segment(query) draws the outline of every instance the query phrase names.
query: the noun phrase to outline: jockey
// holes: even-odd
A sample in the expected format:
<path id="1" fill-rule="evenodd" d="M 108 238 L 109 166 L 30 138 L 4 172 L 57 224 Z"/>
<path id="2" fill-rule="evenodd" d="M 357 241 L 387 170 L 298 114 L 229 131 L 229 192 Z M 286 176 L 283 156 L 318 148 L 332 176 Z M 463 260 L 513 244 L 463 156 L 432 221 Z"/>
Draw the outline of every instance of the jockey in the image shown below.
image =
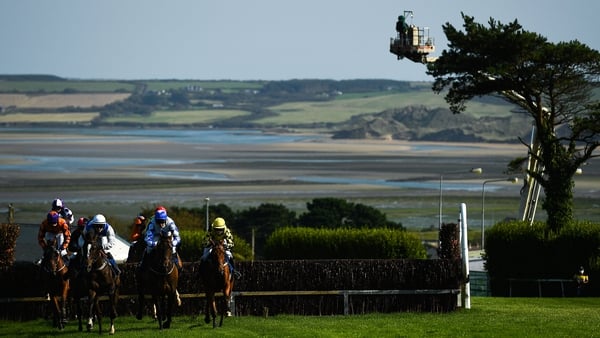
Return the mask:
<path id="1" fill-rule="evenodd" d="M 73 213 L 70 209 L 65 206 L 62 200 L 57 198 L 58 199 L 53 200 L 52 205 L 52 211 L 56 211 L 60 216 L 61 217 L 66 220 L 69 225 L 72 225 L 74 221 L 74 217 Z"/>
<path id="2" fill-rule="evenodd" d="M 231 232 L 227 226 L 225 221 L 222 217 L 218 217 L 212 222 L 211 227 L 209 231 L 205 236 L 203 245 L 204 249 L 201 261 L 206 261 L 212 249 L 211 245 L 211 241 L 218 241 L 223 239 L 226 252 L 226 257 L 229 262 L 233 270 L 233 274 L 238 280 L 242 275 L 235 269 L 233 256 L 231 250 L 234 246 L 233 236 Z"/>
<path id="3" fill-rule="evenodd" d="M 143 238 L 144 236 L 144 231 L 146 228 L 146 222 L 145 224 L 146 219 L 143 215 L 139 214 L 134 220 L 132 226 L 132 231 L 130 235 L 130 242 L 133 243 L 137 242 L 138 240 Z"/>
<path id="4" fill-rule="evenodd" d="M 56 249 L 60 251 L 61 256 L 67 256 L 67 250 L 71 237 L 71 233 L 68 225 L 66 221 L 60 217 L 56 211 L 50 211 L 45 219 L 40 225 L 38 233 L 38 242 L 42 249 L 46 248 L 48 240 L 56 240 Z M 41 264 L 41 260 L 37 262 Z"/>
<path id="5" fill-rule="evenodd" d="M 181 267 L 181 263 L 178 258 L 176 248 L 180 245 L 181 241 L 178 228 L 173 220 L 167 214 L 165 207 L 160 207 L 156 209 L 154 217 L 150 221 L 148 225 L 145 237 L 146 247 L 146 252 L 144 256 L 148 256 L 156 246 L 161 233 L 171 232 L 173 244 L 173 254 L 174 260 L 179 269 Z M 143 257 L 141 266 L 145 268 L 144 259 Z"/>
<path id="6" fill-rule="evenodd" d="M 86 225 L 84 229 L 84 234 L 86 234 L 92 230 L 94 230 L 97 236 L 97 239 L 103 250 L 106 254 L 109 262 L 115 273 L 119 275 L 121 272 L 113 256 L 109 251 L 116 243 L 116 237 L 115 232 L 113 228 L 106 220 L 105 216 L 101 214 L 96 214 Z"/>
<path id="7" fill-rule="evenodd" d="M 183 266 L 175 249 L 180 245 L 181 241 L 178 228 L 173 220 L 168 216 L 165 208 L 161 206 L 156 208 L 155 213 L 148 225 L 145 237 L 144 239 L 146 243 L 146 250 L 139 265 L 139 271 L 141 272 L 146 269 L 148 258 L 147 258 L 156 246 L 161 233 L 166 233 L 171 232 L 173 247 L 173 260 L 179 271 Z M 177 288 L 175 291 L 176 295 L 176 299 L 178 306 L 181 306 L 181 300 Z"/>

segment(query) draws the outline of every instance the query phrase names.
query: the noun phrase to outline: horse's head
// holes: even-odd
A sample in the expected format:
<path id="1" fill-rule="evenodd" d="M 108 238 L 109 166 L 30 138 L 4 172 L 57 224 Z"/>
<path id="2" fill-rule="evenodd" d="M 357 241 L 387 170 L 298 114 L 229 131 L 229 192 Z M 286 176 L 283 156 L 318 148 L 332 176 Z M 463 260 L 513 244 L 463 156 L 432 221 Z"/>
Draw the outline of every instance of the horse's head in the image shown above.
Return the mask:
<path id="1" fill-rule="evenodd" d="M 46 245 L 44 251 L 42 262 L 42 268 L 46 271 L 55 275 L 67 267 L 63 261 L 59 251 L 56 247 L 56 240 L 49 240 L 51 241 L 46 241 Z"/>
<path id="2" fill-rule="evenodd" d="M 88 273 L 94 269 L 101 269 L 106 263 L 106 256 L 97 240 L 96 235 L 92 232 L 86 233 L 84 244 L 82 250 L 82 255 L 83 265 Z"/>
<path id="3" fill-rule="evenodd" d="M 172 267 L 173 248 L 173 244 L 172 233 L 169 231 L 160 231 L 157 245 L 155 249 L 155 256 L 157 260 L 163 268 L 168 269 Z"/>
<path id="4" fill-rule="evenodd" d="M 212 248 L 209 258 L 213 266 L 217 268 L 220 274 L 224 273 L 225 266 L 227 265 L 226 258 L 225 248 L 223 239 L 219 240 L 211 240 Z"/>

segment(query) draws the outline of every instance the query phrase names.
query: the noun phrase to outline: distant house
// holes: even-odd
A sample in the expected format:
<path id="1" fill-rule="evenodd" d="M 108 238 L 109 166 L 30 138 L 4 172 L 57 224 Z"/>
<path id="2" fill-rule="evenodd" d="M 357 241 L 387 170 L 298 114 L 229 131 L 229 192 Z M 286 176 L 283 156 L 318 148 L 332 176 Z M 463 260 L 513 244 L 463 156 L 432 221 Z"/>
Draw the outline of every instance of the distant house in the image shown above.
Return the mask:
<path id="1" fill-rule="evenodd" d="M 18 262 L 34 262 L 40 259 L 42 255 L 42 251 L 37 241 L 37 236 L 39 228 L 39 224 L 19 224 L 20 228 L 20 234 L 17 239 L 15 251 L 15 260 Z M 117 242 L 113 248 L 110 251 L 117 262 L 122 263 L 126 261 L 128 254 L 130 244 L 121 237 L 117 236 Z"/>

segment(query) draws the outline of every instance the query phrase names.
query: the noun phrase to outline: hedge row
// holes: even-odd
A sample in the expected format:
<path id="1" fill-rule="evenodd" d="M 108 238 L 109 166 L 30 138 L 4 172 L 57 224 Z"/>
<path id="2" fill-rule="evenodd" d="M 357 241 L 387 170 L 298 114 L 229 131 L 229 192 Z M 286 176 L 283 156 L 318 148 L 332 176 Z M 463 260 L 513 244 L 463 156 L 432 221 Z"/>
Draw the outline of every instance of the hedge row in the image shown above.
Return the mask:
<path id="1" fill-rule="evenodd" d="M 15 260 L 15 253 L 16 241 L 20 233 L 20 227 L 15 224 L 6 224 L 2 223 L 4 224 L 0 224 L 0 267 L 5 266 L 10 266 Z"/>
<path id="2" fill-rule="evenodd" d="M 585 221 L 578 221 L 566 225 L 557 233 L 549 231 L 545 223 L 541 222 L 535 222 L 531 225 L 522 221 L 501 222 L 486 231 L 485 253 L 486 267 L 490 277 L 492 294 L 499 296 L 508 294 L 508 278 L 563 279 L 571 279 L 582 265 L 590 278 L 588 289 L 591 294 L 598 294 L 600 283 L 595 279 L 600 277 L 600 225 Z"/>
<path id="3" fill-rule="evenodd" d="M 318 291 L 345 290 L 454 290 L 459 288 L 461 280 L 461 266 L 459 261 L 447 260 L 290 260 L 288 261 L 272 261 L 238 262 L 237 267 L 242 274 L 242 279 L 236 280 L 234 290 L 239 291 Z M 269 314 L 274 315 L 283 313 L 305 315 L 334 314 L 343 314 L 343 297 L 332 295 L 330 296 L 243 296 L 236 298 L 236 313 L 243 315 L 262 315 L 265 307 L 269 307 Z M 457 295 L 447 294 L 432 295 L 423 294 L 419 295 L 373 296 L 351 296 L 351 313 L 385 312 L 398 311 L 421 311 L 442 312 L 456 310 Z M 43 297 L 43 289 L 40 283 L 41 272 L 38 266 L 28 263 L 20 263 L 0 270 L 0 298 Z M 7 304 L 0 309 L 0 317 L 10 319 L 31 319 L 43 315 L 42 302 L 13 302 Z M 184 264 L 178 288 L 181 294 L 195 294 L 203 292 L 203 286 L 199 278 L 199 262 L 189 262 Z M 120 295 L 135 295 L 135 264 L 122 264 L 122 284 L 120 291 Z M 178 314 L 194 315 L 201 312 L 201 299 L 184 299 L 184 306 L 178 309 Z M 121 314 L 134 313 L 135 308 L 130 301 L 120 301 Z M 24 309 L 30 306 L 28 311 L 16 313 L 14 309 Z"/>
<path id="4" fill-rule="evenodd" d="M 399 259 L 403 258 L 418 259 L 426 258 L 426 251 L 417 235 L 401 230 L 385 228 L 364 229 L 354 228 L 323 229 L 300 227 L 279 228 L 268 237 L 264 252 L 267 259 Z"/>

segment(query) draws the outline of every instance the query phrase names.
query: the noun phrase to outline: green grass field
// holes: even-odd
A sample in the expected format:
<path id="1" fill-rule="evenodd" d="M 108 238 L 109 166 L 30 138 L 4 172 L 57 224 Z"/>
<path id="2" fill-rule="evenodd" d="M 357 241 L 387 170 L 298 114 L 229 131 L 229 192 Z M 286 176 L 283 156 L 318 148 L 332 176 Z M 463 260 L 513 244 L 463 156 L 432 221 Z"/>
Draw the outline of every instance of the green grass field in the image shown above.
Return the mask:
<path id="1" fill-rule="evenodd" d="M 326 316 L 303 316 L 281 315 L 269 317 L 253 317 L 249 316 L 226 318 L 222 327 L 215 329 L 204 323 L 200 315 L 175 317 L 171 328 L 159 332 L 157 323 L 147 316 L 139 322 L 133 316 L 119 317 L 116 321 L 116 336 L 137 337 L 282 337 L 480 337 L 594 337 L 600 335 L 600 298 L 514 298 L 472 297 L 471 302 L 471 309 L 462 309 L 449 313 L 404 313 Z M 62 333 L 51 327 L 51 321 L 40 319 L 26 322 L 0 321 L 0 337 L 81 337 L 76 321 L 71 321 Z M 109 327 L 105 318 L 103 329 Z M 97 335 L 96 326 L 91 334 Z"/>
<path id="2" fill-rule="evenodd" d="M 404 93 L 391 93 L 387 92 L 347 95 L 342 95 L 331 101 L 321 102 L 291 102 L 271 107 L 269 108 L 279 115 L 257 120 L 256 123 L 275 124 L 322 123 L 335 123 L 345 121 L 356 115 L 368 113 L 378 113 L 390 109 L 412 106 L 426 106 L 432 108 L 447 108 L 448 106 L 442 95 L 438 95 L 429 90 Z M 508 106 L 488 104 L 474 101 L 469 104 L 465 113 L 477 116 L 505 116 L 510 114 Z"/>
<path id="3" fill-rule="evenodd" d="M 127 92 L 133 92 L 135 89 L 135 84 L 124 81 L 104 81 L 100 80 L 96 81 L 88 80 L 84 81 L 71 80 L 67 81 L 0 81 L 0 92 L 42 93 L 62 93 L 70 89 L 75 89 L 79 92 L 114 92 L 118 91 Z"/>
<path id="4" fill-rule="evenodd" d="M 155 123 L 169 124 L 174 126 L 181 125 L 185 125 L 197 123 L 213 123 L 217 121 L 239 116 L 245 116 L 250 115 L 250 113 L 242 110 L 214 109 L 210 110 L 205 110 L 168 111 L 160 111 L 154 112 L 149 116 L 145 117 L 135 116 L 129 116 L 111 117 L 104 119 L 105 122 L 110 123 L 121 123 L 125 122 L 134 123 L 157 124 Z"/>

